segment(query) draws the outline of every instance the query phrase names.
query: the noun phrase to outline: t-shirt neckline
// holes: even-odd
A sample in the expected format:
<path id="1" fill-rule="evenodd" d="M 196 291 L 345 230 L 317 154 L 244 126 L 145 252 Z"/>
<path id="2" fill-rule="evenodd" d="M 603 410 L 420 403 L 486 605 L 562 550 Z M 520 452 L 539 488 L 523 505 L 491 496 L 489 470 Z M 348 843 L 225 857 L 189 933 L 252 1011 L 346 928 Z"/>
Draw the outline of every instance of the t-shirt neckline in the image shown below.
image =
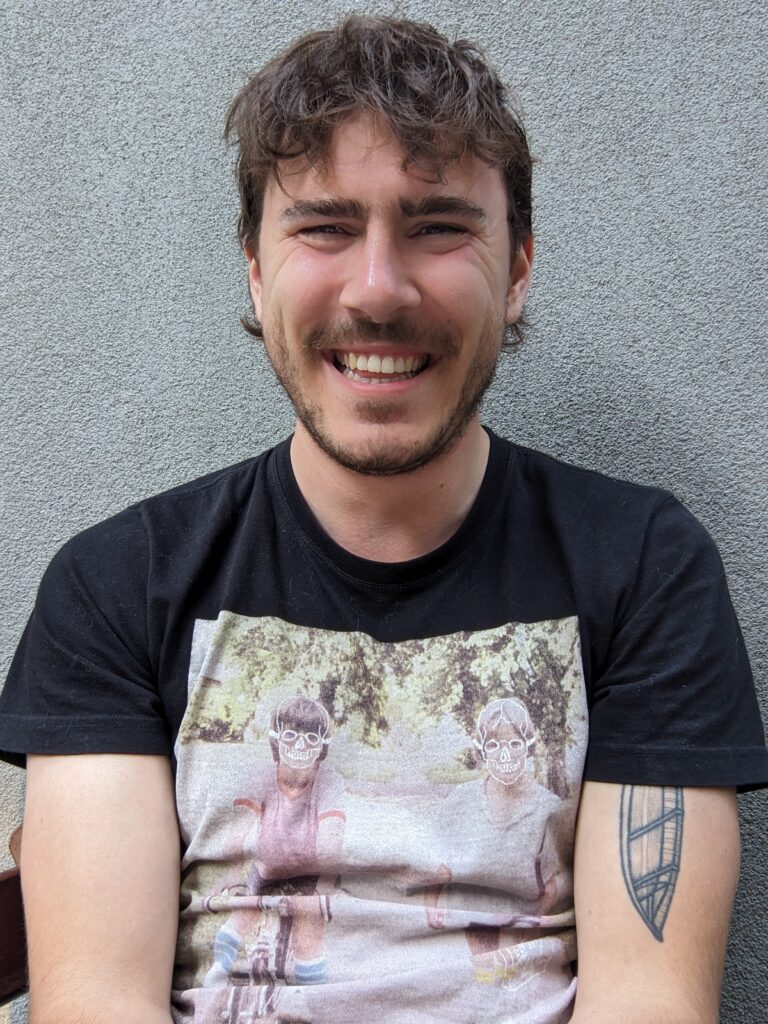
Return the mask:
<path id="1" fill-rule="evenodd" d="M 380 562 L 363 558 L 348 551 L 332 539 L 321 527 L 300 491 L 293 472 L 290 456 L 291 437 L 276 447 L 271 465 L 278 493 L 305 539 L 331 566 L 345 575 L 366 583 L 387 586 L 401 586 L 421 580 L 444 571 L 471 548 L 488 527 L 507 481 L 507 472 L 514 447 L 496 435 L 489 428 L 484 428 L 490 439 L 490 447 L 486 469 L 479 491 L 467 516 L 456 532 L 445 542 L 434 550 L 416 558 L 401 562 Z"/>

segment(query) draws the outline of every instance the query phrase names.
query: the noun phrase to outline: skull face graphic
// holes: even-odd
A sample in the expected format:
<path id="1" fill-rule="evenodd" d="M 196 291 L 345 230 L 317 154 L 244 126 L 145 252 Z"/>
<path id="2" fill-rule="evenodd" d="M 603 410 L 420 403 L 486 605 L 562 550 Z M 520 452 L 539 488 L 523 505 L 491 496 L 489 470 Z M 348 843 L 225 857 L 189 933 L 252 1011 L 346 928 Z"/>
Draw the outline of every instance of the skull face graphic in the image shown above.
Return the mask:
<path id="1" fill-rule="evenodd" d="M 278 747 L 280 761 L 293 767 L 304 768 L 310 767 L 317 759 L 322 751 L 323 738 L 318 732 L 306 732 L 287 728 L 283 728 L 278 735 Z"/>
<path id="2" fill-rule="evenodd" d="M 303 695 L 284 699 L 273 714 L 269 735 L 274 759 L 281 764 L 294 769 L 304 770 L 309 769 L 326 756 L 330 730 L 330 717 L 326 709 L 318 702 Z"/>
<path id="3" fill-rule="evenodd" d="M 493 779 L 506 786 L 514 784 L 520 777 L 525 769 L 529 750 L 536 737 L 525 705 L 512 697 L 491 701 L 483 710 L 477 720 L 475 745 L 481 754 L 486 768 Z"/>

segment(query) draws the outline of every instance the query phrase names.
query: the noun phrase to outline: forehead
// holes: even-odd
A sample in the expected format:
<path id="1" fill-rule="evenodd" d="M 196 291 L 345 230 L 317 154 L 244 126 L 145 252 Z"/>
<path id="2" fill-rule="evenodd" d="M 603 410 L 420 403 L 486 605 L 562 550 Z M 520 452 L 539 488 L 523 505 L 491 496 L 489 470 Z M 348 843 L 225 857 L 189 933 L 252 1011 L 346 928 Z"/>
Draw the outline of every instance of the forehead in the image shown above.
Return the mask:
<path id="1" fill-rule="evenodd" d="M 385 124 L 367 115 L 354 115 L 334 130 L 326 158 L 322 163 L 310 165 L 304 160 L 286 161 L 279 166 L 280 182 L 271 177 L 265 192 L 264 217 L 279 218 L 297 199 L 340 198 L 352 200 L 357 204 L 356 214 L 365 218 L 392 213 L 406 216 L 413 215 L 418 203 L 426 197 L 459 197 L 482 212 L 489 221 L 500 217 L 505 220 L 507 205 L 506 192 L 501 172 L 472 154 L 467 154 L 445 166 L 438 181 L 434 173 L 419 165 L 407 162 L 402 146 Z"/>
<path id="2" fill-rule="evenodd" d="M 511 721 L 507 718 L 493 717 L 491 720 L 481 724 L 484 733 L 489 736 L 493 736 L 498 738 L 502 736 L 522 736 L 522 730 L 519 724 Z"/>

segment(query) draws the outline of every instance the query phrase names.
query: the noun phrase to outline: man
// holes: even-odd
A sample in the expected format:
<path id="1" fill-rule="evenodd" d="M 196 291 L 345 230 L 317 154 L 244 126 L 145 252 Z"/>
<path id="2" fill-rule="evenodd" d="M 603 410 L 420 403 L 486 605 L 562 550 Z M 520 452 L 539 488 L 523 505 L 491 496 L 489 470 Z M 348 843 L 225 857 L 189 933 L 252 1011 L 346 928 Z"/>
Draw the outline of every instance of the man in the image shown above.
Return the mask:
<path id="1" fill-rule="evenodd" d="M 330 918 L 333 879 L 322 879 L 324 865 L 339 865 L 345 816 L 340 804 L 343 793 L 342 781 L 322 763 L 327 758 L 331 726 L 330 716 L 321 703 L 301 695 L 283 699 L 272 713 L 268 735 L 272 761 L 248 779 L 248 794 L 234 800 L 235 808 L 246 811 L 246 830 L 235 838 L 234 847 L 226 851 L 227 863 L 250 863 L 246 878 L 237 877 L 216 886 L 216 894 L 204 899 L 199 910 L 228 915 L 218 928 L 213 945 L 213 965 L 204 977 L 204 989 L 231 988 L 230 979 L 238 977 L 267 998 L 271 1011 L 277 1008 L 279 995 L 274 983 L 285 979 L 298 986 L 325 982 L 324 922 Z M 219 992 L 212 991 L 209 998 L 196 1000 L 195 1019 L 214 1019 Z"/>
<path id="2" fill-rule="evenodd" d="M 233 103 L 227 129 L 240 146 L 241 236 L 254 308 L 270 359 L 298 414 L 295 436 L 262 456 L 133 507 L 69 542 L 50 566 L 4 693 L 0 745 L 10 760 L 29 753 L 22 870 L 29 925 L 32 1023 L 221 1021 L 221 1002 L 206 982 L 219 924 L 203 900 L 232 869 L 254 878 L 268 838 L 257 826 L 233 856 L 232 806 L 265 755 L 275 706 L 300 696 L 325 709 L 335 738 L 322 767 L 344 779 L 344 839 L 321 873 L 337 880 L 323 934 L 319 985 L 283 970 L 278 998 L 252 964 L 238 974 L 219 956 L 215 990 L 231 990 L 229 1017 L 332 1022 L 428 1022 L 713 1022 L 739 856 L 734 789 L 768 783 L 768 762 L 743 647 L 716 553 L 701 527 L 667 494 L 606 479 L 508 444 L 481 428 L 476 409 L 493 374 L 504 331 L 518 332 L 531 269 L 530 157 L 521 125 L 504 104 L 504 90 L 475 49 L 409 21 L 355 18 L 299 41 L 251 80 Z M 514 786 L 531 793 L 533 820 L 548 814 L 546 863 L 558 865 L 554 906 L 530 916 L 531 864 L 506 857 L 495 828 L 436 828 L 467 785 L 485 777 L 474 734 L 484 708 L 525 707 L 538 747 Z M 424 908 L 435 904 L 435 865 L 450 870 L 450 927 L 432 927 Z M 312 762 L 322 730 L 307 727 L 293 758 Z M 481 781 L 493 824 L 512 801 Z M 258 897 L 260 915 L 279 916 L 281 895 Z M 478 971 L 479 948 L 487 949 L 495 970 Z M 181 913 L 178 948 L 179 832 L 182 840 Z M 578 944 L 578 987 L 572 970 L 574 922 Z M 285 879 L 296 877 L 294 857 L 286 855 Z"/>
<path id="3" fill-rule="evenodd" d="M 449 845 L 459 857 L 475 856 L 475 846 L 490 854 L 488 872 L 500 865 L 503 873 L 494 886 L 494 906 L 489 915 L 464 927 L 472 958 L 474 979 L 498 984 L 517 992 L 547 972 L 548 958 L 531 957 L 533 928 L 545 935 L 557 931 L 559 912 L 570 910 L 570 877 L 566 883 L 567 901 L 558 907 L 558 898 L 563 882 L 563 866 L 557 858 L 564 845 L 551 835 L 552 825 L 564 819 L 559 798 L 536 781 L 527 764 L 535 744 L 535 733 L 527 709 L 518 699 L 504 698 L 490 702 L 478 716 L 474 744 L 485 769 L 483 777 L 454 787 L 441 804 L 441 814 L 437 826 L 442 833 L 454 833 Z M 466 878 L 469 864 L 456 862 L 439 867 L 434 885 L 425 891 L 428 920 L 432 928 L 450 928 L 450 909 L 462 892 L 452 893 L 449 887 L 453 877 Z M 509 863 L 514 862 L 515 896 L 506 914 L 501 912 L 500 893 L 509 889 Z M 524 946 L 527 956 L 521 963 L 514 955 Z M 529 1001 L 540 997 L 534 990 L 526 993 Z M 462 841 L 466 835 L 472 836 L 472 845 Z M 505 934 L 501 929 L 518 929 Z"/>

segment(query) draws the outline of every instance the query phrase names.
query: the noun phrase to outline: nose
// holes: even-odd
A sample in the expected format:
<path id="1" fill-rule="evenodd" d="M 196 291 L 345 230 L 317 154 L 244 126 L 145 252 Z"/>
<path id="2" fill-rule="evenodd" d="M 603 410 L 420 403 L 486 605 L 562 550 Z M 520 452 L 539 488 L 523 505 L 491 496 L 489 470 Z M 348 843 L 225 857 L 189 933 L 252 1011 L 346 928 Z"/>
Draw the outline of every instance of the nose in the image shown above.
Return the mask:
<path id="1" fill-rule="evenodd" d="M 416 308 L 421 303 L 421 296 L 415 282 L 408 262 L 394 238 L 385 230 L 369 229 L 352 256 L 348 274 L 340 295 L 340 303 L 350 312 L 378 323 L 385 323 L 397 315 Z"/>
<path id="2" fill-rule="evenodd" d="M 510 760 L 510 752 L 508 746 L 504 745 L 502 747 L 500 760 L 503 762 L 506 762 Z"/>

